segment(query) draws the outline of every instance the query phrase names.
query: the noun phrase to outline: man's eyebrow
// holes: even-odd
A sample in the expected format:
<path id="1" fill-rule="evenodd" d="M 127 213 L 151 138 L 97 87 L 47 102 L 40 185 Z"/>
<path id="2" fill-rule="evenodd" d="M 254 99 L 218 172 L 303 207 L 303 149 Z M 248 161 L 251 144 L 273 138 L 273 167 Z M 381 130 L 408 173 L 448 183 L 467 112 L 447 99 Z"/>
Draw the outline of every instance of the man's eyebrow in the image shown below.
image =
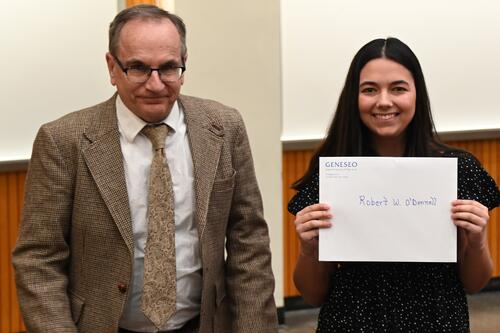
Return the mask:
<path id="1" fill-rule="evenodd" d="M 180 64 L 178 61 L 174 60 L 170 60 L 166 62 L 161 64 L 159 67 L 173 67 L 182 66 L 182 61 Z"/>
<path id="2" fill-rule="evenodd" d="M 132 66 L 137 65 L 149 67 L 153 67 L 150 65 L 145 63 L 141 60 L 132 58 L 132 59 L 127 60 L 124 65 L 127 66 Z M 160 64 L 159 68 L 168 67 L 173 67 L 182 66 L 182 62 L 180 65 L 178 61 L 174 60 L 169 60 L 164 63 Z"/>
<path id="3" fill-rule="evenodd" d="M 135 65 L 145 65 L 146 67 L 146 64 L 142 61 L 141 60 L 132 58 L 132 59 L 126 61 L 124 65 L 128 66 Z"/>

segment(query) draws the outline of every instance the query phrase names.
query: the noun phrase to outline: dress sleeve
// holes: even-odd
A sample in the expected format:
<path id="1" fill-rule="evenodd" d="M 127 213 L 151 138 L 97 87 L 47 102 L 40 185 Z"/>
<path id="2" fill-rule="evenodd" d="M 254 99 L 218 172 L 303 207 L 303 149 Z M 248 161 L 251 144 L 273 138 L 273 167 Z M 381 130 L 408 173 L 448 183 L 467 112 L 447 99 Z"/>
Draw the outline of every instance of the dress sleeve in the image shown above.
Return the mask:
<path id="1" fill-rule="evenodd" d="M 291 214 L 296 215 L 299 211 L 308 206 L 319 202 L 319 173 L 317 170 L 313 175 L 313 176 L 310 182 L 303 188 L 296 193 L 293 198 L 289 201 L 288 206 L 288 210 Z"/>
<path id="2" fill-rule="evenodd" d="M 486 206 L 490 210 L 491 210 L 500 205 L 500 192 L 497 185 L 494 180 L 483 167 L 480 163 L 472 154 L 465 152 L 458 154 L 458 199 L 464 199 L 475 200 Z"/>

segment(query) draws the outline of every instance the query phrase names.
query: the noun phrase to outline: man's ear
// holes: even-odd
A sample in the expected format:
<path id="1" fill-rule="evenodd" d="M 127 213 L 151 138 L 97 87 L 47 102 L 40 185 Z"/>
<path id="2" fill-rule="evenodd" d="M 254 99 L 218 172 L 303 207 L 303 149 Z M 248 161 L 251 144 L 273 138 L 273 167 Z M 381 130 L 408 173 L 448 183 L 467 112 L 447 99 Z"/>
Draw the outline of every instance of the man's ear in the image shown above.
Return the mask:
<path id="1" fill-rule="evenodd" d="M 188 56 L 187 52 L 185 56 L 184 55 L 182 62 L 183 60 L 183 64 L 187 69 L 186 65 L 188 57 Z M 180 79 L 180 82 L 182 86 L 184 82 L 184 74 L 183 74 Z"/>
<path id="2" fill-rule="evenodd" d="M 107 52 L 105 56 L 107 64 L 108 70 L 110 77 L 110 81 L 113 86 L 116 85 L 115 74 L 115 67 L 117 66 L 113 56 L 108 52 Z"/>

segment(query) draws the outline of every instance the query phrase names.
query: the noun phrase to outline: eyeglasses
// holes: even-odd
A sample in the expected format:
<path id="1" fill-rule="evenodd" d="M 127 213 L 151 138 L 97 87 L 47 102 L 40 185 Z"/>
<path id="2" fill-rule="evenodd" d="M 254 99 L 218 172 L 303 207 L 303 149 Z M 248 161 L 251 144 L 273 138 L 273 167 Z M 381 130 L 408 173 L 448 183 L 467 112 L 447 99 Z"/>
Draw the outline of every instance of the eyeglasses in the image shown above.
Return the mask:
<path id="1" fill-rule="evenodd" d="M 157 72 L 161 81 L 167 83 L 175 82 L 180 79 L 180 78 L 186 69 L 185 66 L 174 66 L 166 65 L 162 67 L 158 68 L 152 68 L 141 64 L 124 67 L 117 57 L 113 56 L 114 60 L 125 74 L 128 80 L 133 83 L 143 83 L 147 81 L 150 77 L 153 71 Z"/>

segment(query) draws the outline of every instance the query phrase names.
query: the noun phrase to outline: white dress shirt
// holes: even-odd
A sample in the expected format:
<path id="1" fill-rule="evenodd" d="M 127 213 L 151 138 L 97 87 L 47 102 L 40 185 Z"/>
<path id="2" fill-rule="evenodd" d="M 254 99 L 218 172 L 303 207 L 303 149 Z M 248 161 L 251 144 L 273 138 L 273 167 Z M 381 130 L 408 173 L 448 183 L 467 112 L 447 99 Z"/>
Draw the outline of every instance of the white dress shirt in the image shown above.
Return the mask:
<path id="1" fill-rule="evenodd" d="M 194 182 L 192 157 L 189 144 L 184 114 L 176 101 L 168 116 L 164 121 L 170 128 L 166 141 L 165 151 L 173 185 L 175 208 L 175 237 L 177 288 L 176 312 L 164 325 L 161 330 L 172 330 L 182 327 L 185 322 L 199 314 L 200 310 L 202 281 L 201 274 L 201 261 L 199 247 L 198 231 L 194 221 Z M 120 327 L 134 331 L 151 332 L 157 332 L 156 328 L 144 315 L 141 310 L 141 300 L 143 281 L 143 269 L 145 246 L 147 238 L 147 207 L 149 171 L 153 156 L 152 143 L 140 132 L 147 123 L 138 117 L 125 106 L 117 95 L 116 107 L 127 189 L 133 227 L 134 247 L 133 275 L 126 303 L 119 323 Z"/>

